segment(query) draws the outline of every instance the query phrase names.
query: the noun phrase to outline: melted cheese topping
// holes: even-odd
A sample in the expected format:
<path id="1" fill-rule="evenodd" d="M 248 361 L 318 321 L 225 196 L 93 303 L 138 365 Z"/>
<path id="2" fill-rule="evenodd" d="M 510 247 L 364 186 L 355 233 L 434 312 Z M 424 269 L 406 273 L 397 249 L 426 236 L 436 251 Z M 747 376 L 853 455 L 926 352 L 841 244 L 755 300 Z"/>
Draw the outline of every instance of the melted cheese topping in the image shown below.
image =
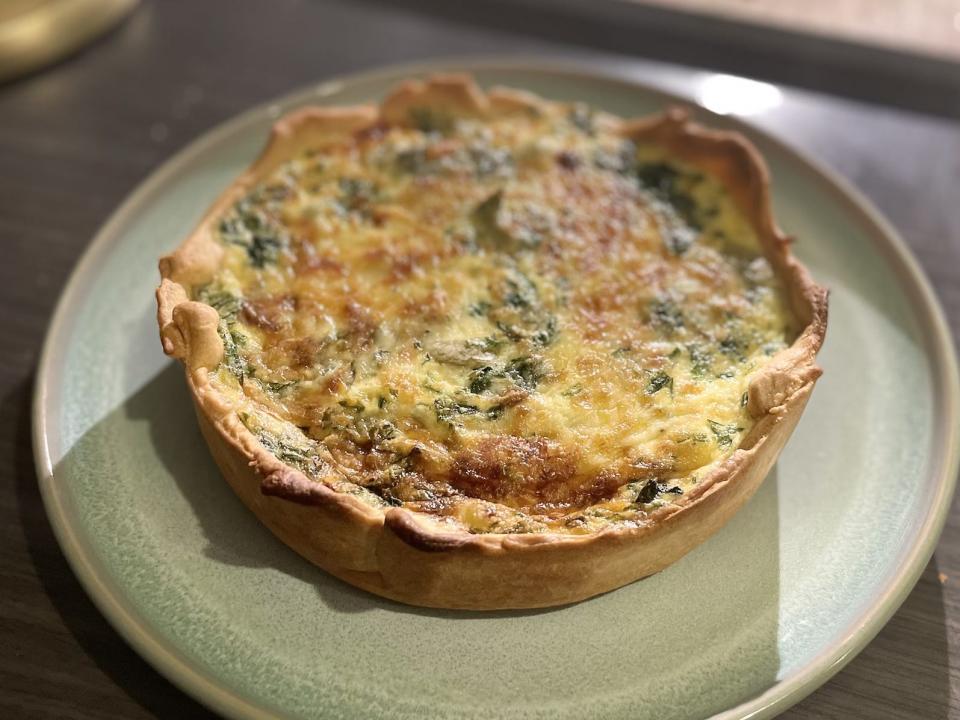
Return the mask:
<path id="1" fill-rule="evenodd" d="M 485 122 L 420 114 L 410 127 L 376 127 L 294 157 L 217 221 L 216 233 L 226 250 L 217 278 L 193 293 L 220 311 L 225 354 L 214 382 L 237 399 L 242 420 L 278 458 L 318 480 L 377 505 L 401 505 L 473 532 L 591 532 L 611 523 L 642 524 L 652 509 L 682 498 L 710 466 L 732 453 L 753 423 L 745 409 L 749 379 L 794 333 L 777 280 L 760 252 L 754 231 L 715 177 L 618 136 L 615 123 L 580 106 L 556 106 Z"/>

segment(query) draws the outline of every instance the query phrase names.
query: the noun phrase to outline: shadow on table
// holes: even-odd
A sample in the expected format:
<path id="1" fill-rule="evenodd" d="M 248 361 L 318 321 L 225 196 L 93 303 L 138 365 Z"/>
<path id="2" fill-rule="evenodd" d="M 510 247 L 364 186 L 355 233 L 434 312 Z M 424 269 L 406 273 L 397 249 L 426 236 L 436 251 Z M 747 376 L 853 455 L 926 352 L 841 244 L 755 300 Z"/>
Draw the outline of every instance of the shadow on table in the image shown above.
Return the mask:
<path id="1" fill-rule="evenodd" d="M 210 719 L 215 715 L 175 687 L 159 674 L 131 648 L 109 624 L 90 599 L 74 575 L 60 549 L 44 510 L 37 482 L 35 465 L 31 447 L 31 420 L 32 378 L 23 382 L 2 400 L 2 414 L 18 418 L 14 457 L 18 514 L 35 571 L 45 591 L 68 629 L 85 652 L 107 676 L 133 700 L 151 714 L 159 718 L 175 718 L 179 720 Z M 63 705 L 66 698 L 55 698 Z"/>

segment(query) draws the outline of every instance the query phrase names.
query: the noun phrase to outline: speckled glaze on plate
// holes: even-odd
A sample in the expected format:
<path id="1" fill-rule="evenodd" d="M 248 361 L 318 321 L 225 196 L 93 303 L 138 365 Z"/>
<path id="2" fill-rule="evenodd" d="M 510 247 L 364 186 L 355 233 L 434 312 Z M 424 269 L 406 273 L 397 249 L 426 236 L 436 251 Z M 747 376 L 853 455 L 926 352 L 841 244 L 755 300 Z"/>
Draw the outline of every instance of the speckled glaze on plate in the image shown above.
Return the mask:
<path id="1" fill-rule="evenodd" d="M 98 607 L 141 654 L 180 687 L 226 716 L 245 718 L 657 718 L 756 718 L 773 716 L 824 682 L 872 638 L 909 592 L 932 552 L 949 504 L 958 465 L 958 395 L 956 363 L 946 325 L 928 285 L 895 233 L 855 192 L 803 157 L 753 128 L 712 115 L 708 124 L 739 127 L 757 143 L 772 167 L 776 216 L 797 239 L 796 252 L 818 280 L 832 289 L 830 328 L 820 360 L 825 372 L 791 441 L 757 496 L 715 537 L 657 576 L 579 604 L 546 611 L 475 613 L 409 608 L 353 589 L 305 562 L 271 536 L 233 495 L 220 477 L 197 430 L 180 369 L 163 358 L 156 335 L 153 298 L 157 257 L 175 247 L 218 193 L 256 154 L 276 114 L 306 103 L 346 104 L 376 99 L 402 77 L 442 69 L 470 69 L 482 84 L 508 84 L 560 99 L 583 100 L 626 116 L 648 113 L 678 99 L 629 80 L 625 72 L 596 63 L 458 61 L 395 68 L 328 83 L 242 115 L 190 145 L 147 180 L 121 207 L 96 237 L 64 293 L 49 332 L 38 376 L 33 427 L 41 490 L 63 550 Z"/>

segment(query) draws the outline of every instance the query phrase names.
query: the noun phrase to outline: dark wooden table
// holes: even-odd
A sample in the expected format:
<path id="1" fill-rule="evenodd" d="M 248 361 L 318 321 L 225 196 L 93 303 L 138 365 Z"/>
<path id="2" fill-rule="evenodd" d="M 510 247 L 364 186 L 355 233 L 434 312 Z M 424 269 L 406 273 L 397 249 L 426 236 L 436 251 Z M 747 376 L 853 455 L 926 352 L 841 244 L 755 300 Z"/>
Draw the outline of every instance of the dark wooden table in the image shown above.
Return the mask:
<path id="1" fill-rule="evenodd" d="M 30 402 L 34 370 L 45 326 L 61 286 L 95 230 L 130 190 L 158 164 L 199 133 L 252 104 L 331 75 L 400 60 L 461 53 L 583 52 L 583 48 L 549 42 L 549 31 L 526 34 L 434 16 L 406 2 L 399 8 L 371 3 L 165 0 L 145 3 L 127 23 L 90 49 L 49 71 L 0 87 L 0 394 L 0 584 L 0 718 L 208 718 L 211 713 L 170 685 L 127 646 L 92 605 L 64 560 L 44 514 L 35 479 L 30 432 Z M 960 327 L 960 127 L 954 121 L 785 88 L 785 103 L 761 121 L 847 176 L 881 208 L 910 244 L 939 292 L 956 335 Z M 809 718 L 960 718 L 960 524 L 954 511 L 934 557 L 908 600 L 878 637 L 839 675 L 783 716 L 795 720 Z M 724 66 L 707 51 L 695 61 L 706 68 Z M 674 69 L 669 76 L 683 81 L 687 71 Z"/>

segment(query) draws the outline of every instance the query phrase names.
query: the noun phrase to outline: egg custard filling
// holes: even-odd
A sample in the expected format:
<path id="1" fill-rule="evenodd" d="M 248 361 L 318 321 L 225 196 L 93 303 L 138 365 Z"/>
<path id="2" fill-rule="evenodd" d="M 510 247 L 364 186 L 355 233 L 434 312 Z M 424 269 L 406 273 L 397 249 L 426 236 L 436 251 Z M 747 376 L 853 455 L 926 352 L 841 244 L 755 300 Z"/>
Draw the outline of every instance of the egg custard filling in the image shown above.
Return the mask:
<path id="1" fill-rule="evenodd" d="M 760 250 L 755 231 L 718 179 L 657 149 L 624 139 L 611 119 L 582 105 L 550 105 L 534 112 L 479 121 L 424 110 L 410 127 L 379 125 L 321 145 L 288 160 L 217 220 L 215 234 L 225 251 L 214 281 L 191 289 L 193 297 L 217 309 L 224 356 L 211 382 L 235 402 L 242 422 L 275 457 L 313 479 L 379 507 L 402 506 L 471 533 L 588 533 L 612 525 L 642 525 L 654 509 L 682 500 L 710 468 L 731 455 L 754 423 L 747 411 L 749 379 L 797 335 L 780 284 Z"/>

